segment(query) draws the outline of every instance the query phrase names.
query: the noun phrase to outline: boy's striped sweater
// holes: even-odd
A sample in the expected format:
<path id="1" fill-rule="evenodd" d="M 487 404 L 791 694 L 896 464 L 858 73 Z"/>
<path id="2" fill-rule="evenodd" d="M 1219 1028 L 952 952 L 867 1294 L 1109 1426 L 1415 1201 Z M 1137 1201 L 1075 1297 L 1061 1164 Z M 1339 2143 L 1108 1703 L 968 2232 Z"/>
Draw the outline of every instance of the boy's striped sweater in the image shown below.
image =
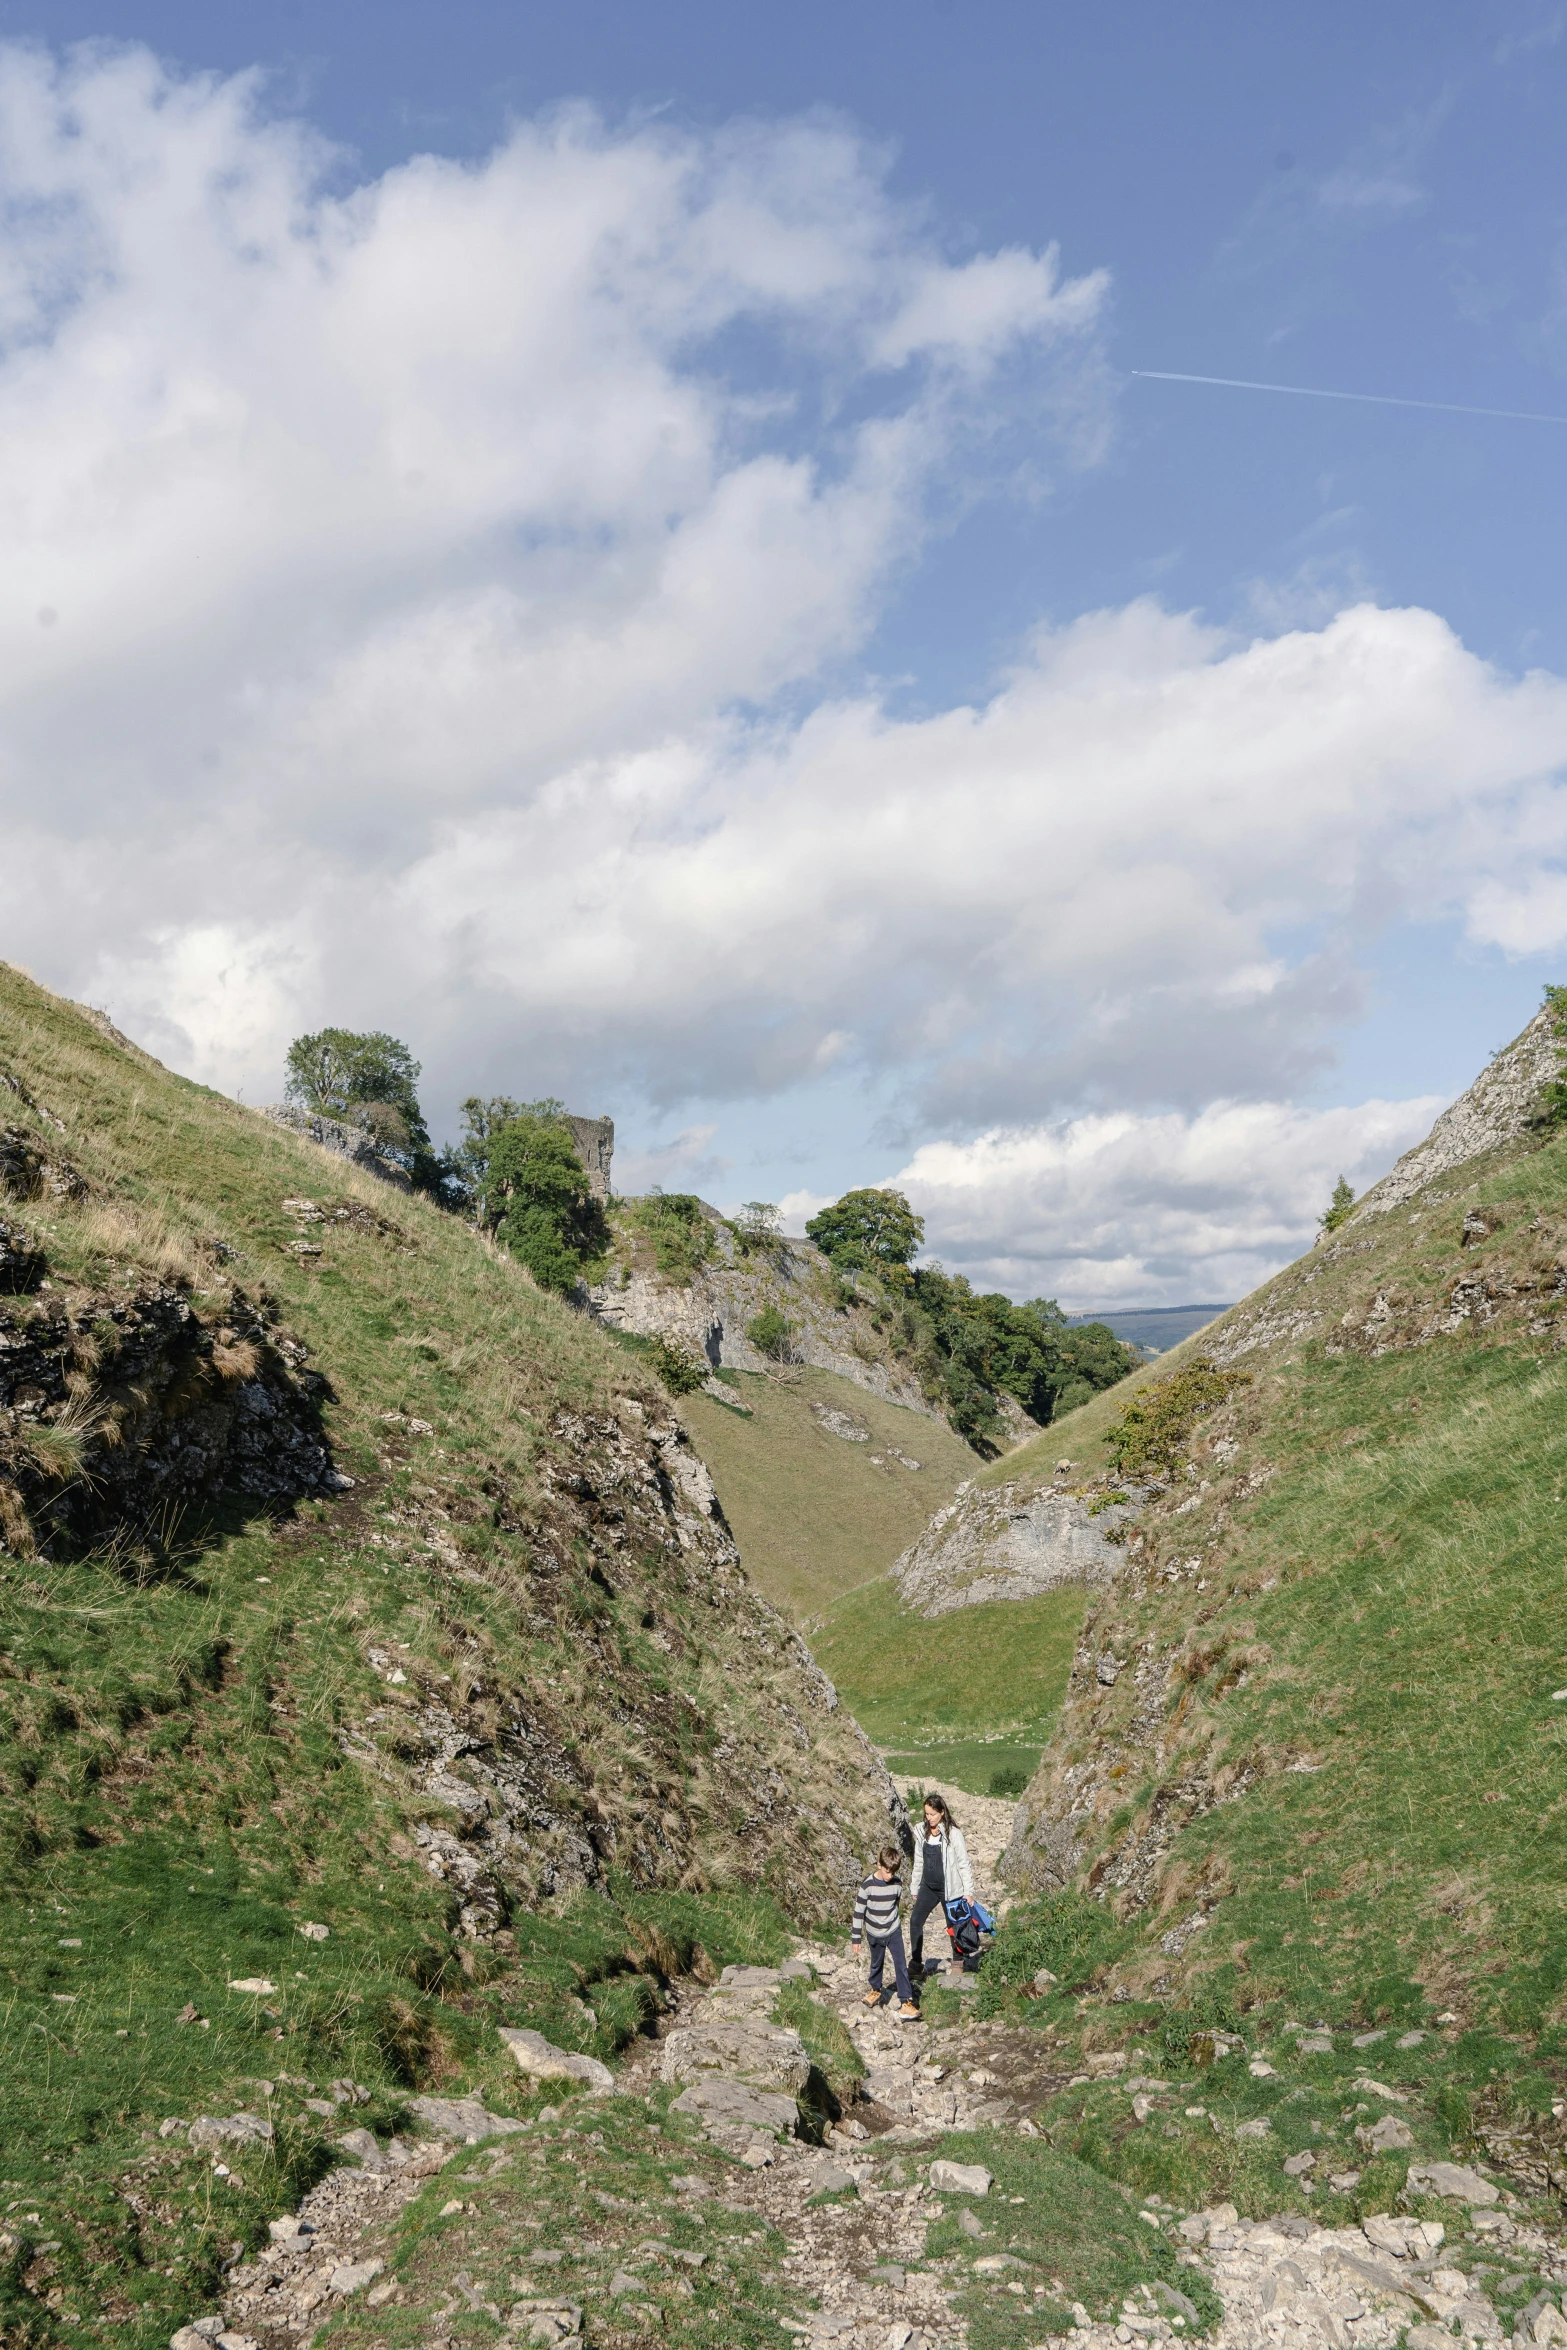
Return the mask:
<path id="1" fill-rule="evenodd" d="M 899 1930 L 901 1895 L 901 1887 L 897 1878 L 885 1879 L 873 1872 L 864 1877 L 858 1889 L 853 1915 L 851 1939 L 858 1943 L 863 1932 L 874 1940 L 886 1940 Z"/>

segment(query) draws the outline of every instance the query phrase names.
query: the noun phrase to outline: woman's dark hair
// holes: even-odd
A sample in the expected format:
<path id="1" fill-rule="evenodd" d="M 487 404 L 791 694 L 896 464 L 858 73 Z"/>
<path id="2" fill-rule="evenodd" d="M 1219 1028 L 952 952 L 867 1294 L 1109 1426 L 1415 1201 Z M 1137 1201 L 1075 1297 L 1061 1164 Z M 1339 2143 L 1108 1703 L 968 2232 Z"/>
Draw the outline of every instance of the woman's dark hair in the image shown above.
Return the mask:
<path id="1" fill-rule="evenodd" d="M 931 1790 L 923 1799 L 924 1807 L 936 1810 L 940 1815 L 944 1828 L 956 1829 L 958 1824 L 945 1798 L 938 1792 Z"/>

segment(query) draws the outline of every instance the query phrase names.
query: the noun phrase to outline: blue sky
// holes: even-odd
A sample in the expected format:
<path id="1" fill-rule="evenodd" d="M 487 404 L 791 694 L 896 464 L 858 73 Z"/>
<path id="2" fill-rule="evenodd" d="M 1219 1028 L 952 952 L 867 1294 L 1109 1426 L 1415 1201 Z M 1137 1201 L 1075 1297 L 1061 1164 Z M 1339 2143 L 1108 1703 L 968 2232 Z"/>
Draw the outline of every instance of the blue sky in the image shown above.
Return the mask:
<path id="1" fill-rule="evenodd" d="M 177 1066 L 262 1097 L 294 1029 L 334 1018 L 395 1028 L 421 1052 L 438 1125 L 468 1089 L 555 1090 L 619 1118 L 625 1175 L 808 1206 L 855 1181 L 906 1179 L 944 1259 L 1000 1286 L 1086 1305 L 1229 1295 L 1299 1248 L 1337 1168 L 1371 1178 L 1529 1015 L 1560 966 L 1567 428 L 1146 380 L 1147 368 L 1567 415 L 1567 9 L 1542 4 L 1285 9 L 951 5 L 632 8 L 7 7 L 0 38 L 23 44 L 0 115 L 0 410 L 32 454 L 9 485 L 18 645 L 0 786 L 27 832 L 0 901 L 16 957 L 69 991 L 105 997 Z M 343 489 L 372 440 L 396 458 Z M 229 185 L 255 190 L 253 218 L 228 219 Z"/>

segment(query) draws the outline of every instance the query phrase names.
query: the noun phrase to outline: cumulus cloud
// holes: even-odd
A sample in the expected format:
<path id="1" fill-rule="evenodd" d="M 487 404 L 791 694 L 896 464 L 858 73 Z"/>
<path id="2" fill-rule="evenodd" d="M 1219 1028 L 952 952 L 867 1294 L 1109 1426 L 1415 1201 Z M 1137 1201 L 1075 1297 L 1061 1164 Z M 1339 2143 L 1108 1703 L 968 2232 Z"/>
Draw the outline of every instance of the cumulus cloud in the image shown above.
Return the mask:
<path id="1" fill-rule="evenodd" d="M 824 703 L 794 725 L 719 720 L 628 756 L 580 762 L 521 804 L 457 818 L 398 871 L 330 877 L 292 922 L 268 928 L 269 953 L 385 995 L 403 971 L 440 974 L 449 1006 L 546 1041 L 560 1068 L 589 1067 L 671 1103 L 783 1089 L 844 1061 L 907 1076 L 909 1119 L 926 1130 L 1115 1103 L 1195 1108 L 1221 1094 L 1278 1098 L 1320 1068 L 1361 999 L 1353 949 L 1389 923 L 1460 913 L 1473 940 L 1510 947 L 1563 935 L 1567 904 L 1552 871 L 1567 848 L 1567 802 L 1555 774 L 1567 751 L 1567 684 L 1548 676 L 1509 680 L 1472 657 L 1434 615 L 1356 607 L 1322 628 L 1234 646 L 1195 623 L 1141 604 L 1041 638 L 988 704 L 900 722 L 874 702 Z"/>
<path id="2" fill-rule="evenodd" d="M 1064 278 L 1052 254 L 947 259 L 882 186 L 883 161 L 843 126 L 819 119 L 698 134 L 611 130 L 581 111 L 526 124 L 477 165 L 423 157 L 343 194 L 333 158 L 303 127 L 267 118 L 255 79 L 175 78 L 145 55 L 0 50 L 0 782 L 16 849 L 0 907 L 26 952 L 42 932 L 54 965 L 132 993 L 211 1075 L 256 1074 L 241 1050 L 216 1045 L 201 964 L 269 972 L 304 1002 L 364 964 L 367 988 L 385 988 L 388 916 L 484 849 L 485 825 L 522 861 L 563 848 L 572 820 L 624 853 L 627 829 L 649 818 L 665 840 L 701 815 L 674 802 L 731 709 L 758 706 L 852 650 L 876 614 L 881 584 L 919 546 L 932 476 L 961 444 L 988 372 L 1010 356 L 1088 349 L 1103 281 Z M 484 985 L 447 906 L 431 904 L 418 940 L 437 965 L 404 969 L 406 993 Z M 541 957 L 598 894 L 593 874 L 566 866 L 547 876 L 553 911 Z M 40 877 L 52 888 L 47 930 L 30 917 Z M 669 779 L 646 806 L 649 749 Z"/>
<path id="3" fill-rule="evenodd" d="M 1442 1104 L 1439 1096 L 1310 1111 L 1283 1102 L 1213 1103 L 1195 1116 L 1106 1115 L 984 1134 L 971 1143 L 922 1146 L 894 1179 L 927 1220 L 927 1235 L 950 1270 L 966 1273 L 979 1289 L 1058 1297 L 1067 1310 L 1238 1298 L 1308 1245 L 1340 1173 L 1362 1190 L 1426 1132 Z"/>
<path id="4" fill-rule="evenodd" d="M 1567 683 L 1485 665 L 1432 613 L 1373 608 L 1268 619 L 1251 642 L 1144 601 L 1035 635 L 982 700 L 911 719 L 842 679 L 954 486 L 1016 462 L 1009 417 L 1068 469 L 1104 444 L 1103 273 L 1065 274 L 1054 250 L 954 254 L 885 188 L 885 157 L 827 118 L 696 131 L 609 127 L 583 111 L 527 122 L 476 163 L 423 156 L 360 186 L 305 126 L 268 116 L 255 79 L 180 78 L 141 52 L 10 50 L 0 54 L 0 912 L 7 951 L 115 1013 L 182 1068 L 256 1098 L 273 1090 L 288 1036 L 325 1020 L 393 1028 L 424 1058 L 438 1122 L 471 1089 L 650 1103 L 676 1132 L 668 1170 L 725 1171 L 703 1130 L 717 1105 L 834 1079 L 885 1105 L 888 1159 L 938 1134 L 988 1133 L 973 1164 L 1033 1166 L 1036 1202 L 1056 1196 L 1041 1136 L 1090 1135 L 1111 1110 L 1133 1123 L 1092 1147 L 1126 1194 L 1135 1153 L 1180 1188 L 1205 1118 L 1254 1119 L 1320 1069 L 1360 1001 L 1360 949 L 1387 923 L 1457 916 L 1475 941 L 1528 952 L 1567 938 Z M 988 1187 L 1036 1238 L 1010 1251 L 958 1213 L 984 1186 L 951 1178 L 943 1228 L 980 1263 L 1067 1264 L 1067 1239 L 1006 1175 Z M 1241 1264 L 1306 1209 L 1282 1206 L 1265 1154 L 1253 1160 L 1260 1225 L 1186 1222 L 1195 1265 Z M 1166 1257 L 1125 1244 L 1153 1282 Z M 1092 1265 L 1122 1261 L 1095 1225 Z"/>

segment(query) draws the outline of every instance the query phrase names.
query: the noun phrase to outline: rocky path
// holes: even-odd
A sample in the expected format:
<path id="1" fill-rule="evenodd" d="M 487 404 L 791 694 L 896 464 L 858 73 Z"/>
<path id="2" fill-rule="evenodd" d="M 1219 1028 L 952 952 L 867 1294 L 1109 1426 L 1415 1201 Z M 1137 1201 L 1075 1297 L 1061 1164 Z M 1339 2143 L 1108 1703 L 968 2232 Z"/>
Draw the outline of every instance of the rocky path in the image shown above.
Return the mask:
<path id="1" fill-rule="evenodd" d="M 1009 2296 L 1015 2322 L 1061 2287 L 1009 2246 L 1019 2215 L 991 2177 L 1009 2138 L 1038 2138 L 1034 2113 L 1065 2081 L 1036 2033 L 966 2014 L 938 2024 L 864 2006 L 865 1962 L 845 1948 L 802 1943 L 783 1968 L 729 1968 L 716 1986 L 679 1985 L 657 2037 L 637 2043 L 613 2085 L 618 2099 L 674 2090 L 674 2109 L 707 2140 L 713 2177 L 672 2182 L 743 2222 L 751 2214 L 781 2237 L 782 2332 L 812 2350 L 969 2350 L 967 2316 L 982 2296 Z M 1187 2215 L 1153 2198 L 1140 2215 L 1170 2246 L 1168 2277 L 1194 2280 L 1140 2285 L 1109 2321 L 1075 2308 L 1073 2340 L 1084 2350 L 1188 2338 L 1200 2325 L 1198 2299 L 1210 2285 L 1224 2305 L 1214 2350 L 1446 2350 L 1505 2338 L 1495 2301 L 1521 2299 L 1525 2276 L 1546 2283 L 1510 2321 L 1519 2350 L 1567 2350 L 1565 2248 L 1509 2214 L 1507 2194 L 1478 2172 L 1438 2163 L 1423 2172 L 1420 2189 L 1453 2215 L 1443 2225 L 1389 2214 L 1333 2230 L 1294 2214 L 1246 2223 L 1229 2204 Z M 390 2271 L 400 2213 L 438 2171 L 453 2185 L 446 2212 L 474 2211 L 475 2184 L 497 2179 L 538 2125 L 488 2113 L 476 2100 L 414 2099 L 419 2136 L 382 2144 L 362 2128 L 338 2140 L 352 2162 L 332 2171 L 294 2216 L 272 2223 L 273 2244 L 230 2275 L 222 2307 L 174 2336 L 173 2350 L 303 2350 L 325 2319 L 348 2302 L 375 2307 L 401 2291 Z M 656 2238 L 624 2255 L 639 2273 L 616 2273 L 608 2250 L 592 2256 L 605 2274 L 538 2266 L 588 2254 L 536 2251 L 534 2276 L 511 2280 L 523 2296 L 504 2317 L 458 2269 L 449 2293 L 454 2323 L 481 2307 L 518 2343 L 628 2341 L 629 2293 L 647 2294 L 647 2258 L 696 2259 Z M 802 2114 L 817 2091 L 805 2038 L 775 2013 L 799 2014 L 797 1984 L 842 2021 L 866 2065 L 862 2096 L 826 2127 Z M 1000 1907 L 994 1866 L 1010 1831 L 1011 1804 L 970 1799 L 962 1812 L 981 1899 Z M 982 2132 L 980 2162 L 943 2159 L 945 2132 Z M 444 2303 L 429 2339 L 452 2350 Z M 642 2309 L 653 2340 L 661 2323 L 655 2296 Z M 1170 2084 L 1118 2081 L 1129 2098 Z M 549 2280 L 571 2275 L 570 2297 L 550 2298 Z"/>

